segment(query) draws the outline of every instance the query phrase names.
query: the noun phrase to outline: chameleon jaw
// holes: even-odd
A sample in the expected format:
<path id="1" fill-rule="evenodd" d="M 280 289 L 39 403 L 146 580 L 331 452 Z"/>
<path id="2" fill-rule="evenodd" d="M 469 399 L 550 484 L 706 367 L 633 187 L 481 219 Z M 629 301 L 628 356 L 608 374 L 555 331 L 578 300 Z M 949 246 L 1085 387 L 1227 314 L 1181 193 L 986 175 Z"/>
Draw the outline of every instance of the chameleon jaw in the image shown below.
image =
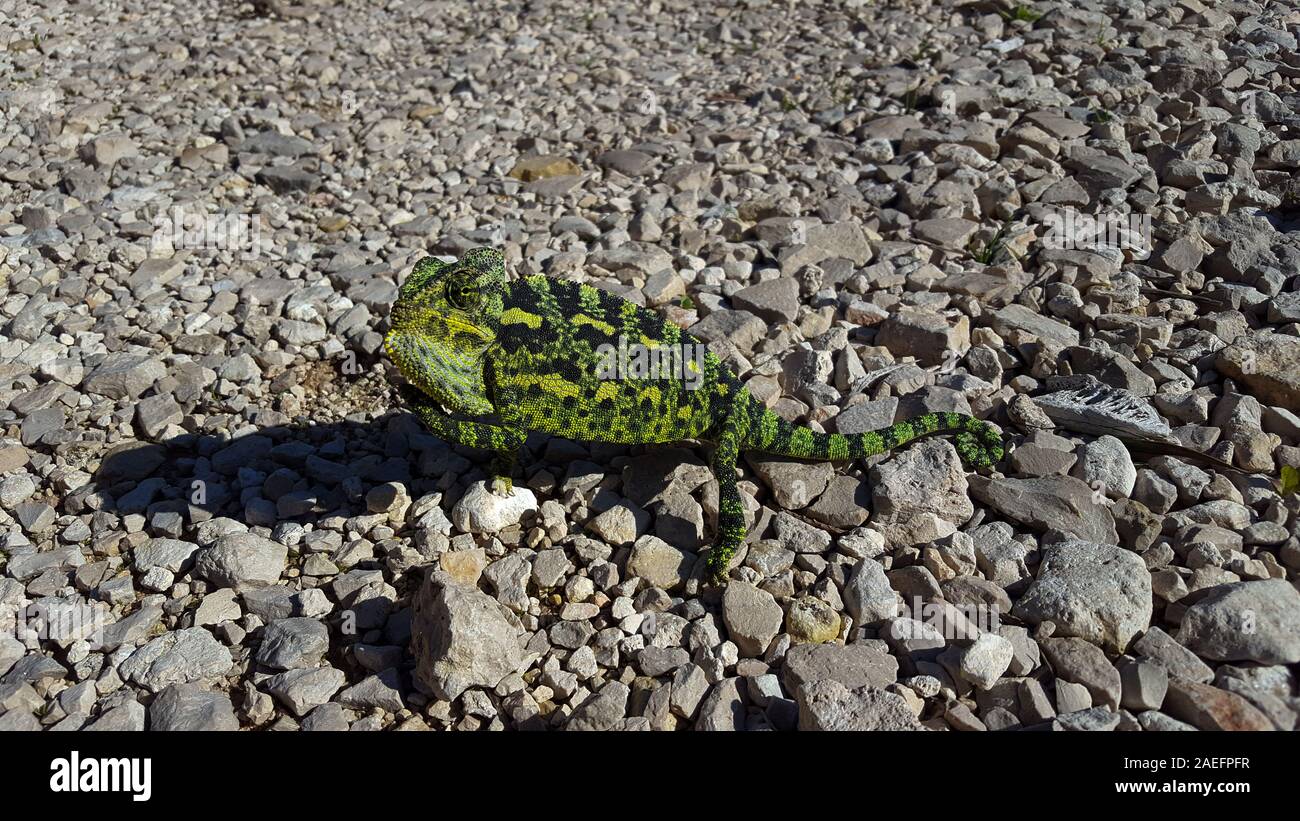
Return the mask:
<path id="1" fill-rule="evenodd" d="M 475 336 L 489 344 L 495 341 L 495 334 L 480 326 L 453 316 L 445 315 L 439 318 L 451 331 Z"/>

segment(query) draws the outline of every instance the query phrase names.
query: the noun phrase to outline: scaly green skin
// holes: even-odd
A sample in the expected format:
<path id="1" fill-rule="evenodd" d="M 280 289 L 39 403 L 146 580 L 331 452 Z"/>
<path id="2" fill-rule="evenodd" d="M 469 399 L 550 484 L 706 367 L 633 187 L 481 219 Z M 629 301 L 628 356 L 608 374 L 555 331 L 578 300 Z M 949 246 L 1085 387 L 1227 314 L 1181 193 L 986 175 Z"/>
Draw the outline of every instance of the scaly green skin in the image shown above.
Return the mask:
<path id="1" fill-rule="evenodd" d="M 494 491 L 508 493 L 516 455 L 528 431 L 539 431 L 574 439 L 628 444 L 704 440 L 717 444 L 712 463 L 719 485 L 719 532 L 708 561 L 711 579 L 724 583 L 732 558 L 746 537 L 744 510 L 735 478 L 739 452 L 750 450 L 813 460 L 849 460 L 878 454 L 940 430 L 956 432 L 955 445 L 966 466 L 989 467 L 1003 458 L 1002 437 L 987 423 L 956 413 L 925 414 L 876 431 L 853 435 L 825 434 L 792 425 L 765 408 L 711 352 L 703 357 L 703 374 L 692 372 L 689 380 L 674 378 L 613 380 L 600 378 L 601 345 L 617 346 L 620 337 L 649 347 L 703 344 L 650 311 L 588 285 L 536 276 L 509 282 L 500 252 L 476 248 L 451 265 L 427 256 L 416 265 L 395 302 L 384 349 L 410 384 L 402 388 L 405 400 L 433 433 L 451 442 L 493 450 Z M 463 417 L 495 417 L 490 421 L 468 420 Z"/>

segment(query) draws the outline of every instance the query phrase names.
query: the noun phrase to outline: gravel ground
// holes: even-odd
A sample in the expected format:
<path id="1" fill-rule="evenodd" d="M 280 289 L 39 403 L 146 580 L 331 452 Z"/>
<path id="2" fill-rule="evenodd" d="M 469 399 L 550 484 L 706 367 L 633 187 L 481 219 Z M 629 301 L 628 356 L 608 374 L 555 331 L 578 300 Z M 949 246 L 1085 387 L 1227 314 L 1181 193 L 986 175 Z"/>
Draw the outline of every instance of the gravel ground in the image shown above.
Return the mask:
<path id="1" fill-rule="evenodd" d="M 1003 729 L 1042 724 L 1063 730 L 1294 729 L 1300 656 L 1300 497 L 1276 481 L 1300 460 L 1300 2 L 678 2 L 293 2 L 0 0 L 0 590 L 0 729 Z M 627 448 L 531 438 L 513 498 L 486 493 L 484 455 L 440 442 L 396 406 L 380 344 L 396 289 L 418 256 L 499 246 L 515 271 L 584 280 L 660 311 L 707 341 L 778 414 L 824 431 L 856 432 L 932 409 L 972 413 L 1006 430 L 1012 452 L 991 476 L 967 474 L 942 438 L 849 467 L 749 456 L 742 483 L 754 532 L 725 592 L 699 582 L 718 497 L 702 447 Z M 1148 454 L 1121 441 L 1137 435 L 1165 443 Z"/>

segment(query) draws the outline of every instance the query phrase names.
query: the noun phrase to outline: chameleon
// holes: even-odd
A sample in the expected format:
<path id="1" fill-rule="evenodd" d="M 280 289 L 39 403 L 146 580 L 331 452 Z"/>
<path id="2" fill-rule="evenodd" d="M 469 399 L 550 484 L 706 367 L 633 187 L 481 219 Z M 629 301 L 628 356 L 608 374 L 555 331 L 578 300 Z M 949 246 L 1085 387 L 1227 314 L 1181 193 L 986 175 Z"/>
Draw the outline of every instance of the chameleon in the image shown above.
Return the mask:
<path id="1" fill-rule="evenodd" d="M 625 444 L 648 444 L 695 440 L 714 444 L 711 465 L 719 490 L 716 538 L 706 562 L 708 582 L 725 585 L 733 558 L 748 534 L 735 468 L 741 451 L 755 451 L 807 460 L 846 461 L 876 455 L 935 432 L 955 432 L 954 445 L 966 468 L 990 467 L 1003 459 L 1003 438 L 991 424 L 960 413 L 926 413 L 874 431 L 852 434 L 824 433 L 793 424 L 769 410 L 705 344 L 654 312 L 591 285 L 540 275 L 510 279 L 501 251 L 476 247 L 451 264 L 428 255 L 416 262 L 394 301 L 383 348 L 406 382 L 398 387 L 402 399 L 432 434 L 449 442 L 491 451 L 491 491 L 510 495 L 518 453 L 528 433 L 535 431 L 577 440 Z M 621 342 L 650 350 L 692 345 L 705 352 L 671 373 L 660 372 L 652 379 L 608 378 L 606 353 Z"/>

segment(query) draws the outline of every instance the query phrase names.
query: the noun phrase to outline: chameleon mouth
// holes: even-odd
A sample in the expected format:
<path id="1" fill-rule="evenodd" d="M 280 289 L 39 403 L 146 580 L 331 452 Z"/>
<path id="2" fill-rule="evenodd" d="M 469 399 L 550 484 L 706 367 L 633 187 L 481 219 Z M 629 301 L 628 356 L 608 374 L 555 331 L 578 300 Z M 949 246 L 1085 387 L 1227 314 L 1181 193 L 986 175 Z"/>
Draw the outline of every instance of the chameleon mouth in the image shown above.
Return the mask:
<path id="1" fill-rule="evenodd" d="M 478 337 L 486 342 L 490 342 L 494 341 L 494 335 L 487 330 L 479 326 L 452 316 L 442 316 L 441 320 L 451 332 L 459 334 L 467 334 Z"/>

